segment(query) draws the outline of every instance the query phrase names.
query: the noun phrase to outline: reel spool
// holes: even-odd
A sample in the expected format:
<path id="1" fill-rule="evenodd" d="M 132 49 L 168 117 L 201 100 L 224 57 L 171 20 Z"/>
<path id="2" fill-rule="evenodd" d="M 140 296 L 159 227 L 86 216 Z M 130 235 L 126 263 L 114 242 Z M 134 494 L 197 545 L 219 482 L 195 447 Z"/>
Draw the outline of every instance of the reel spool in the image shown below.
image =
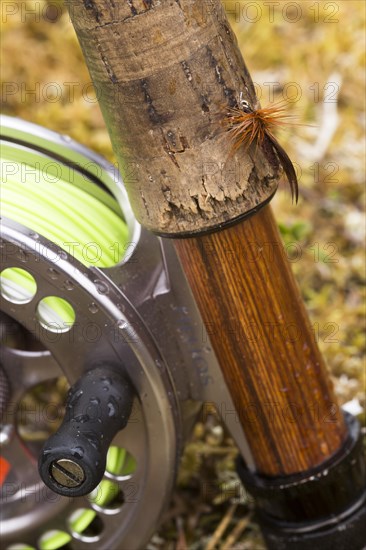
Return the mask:
<path id="1" fill-rule="evenodd" d="M 20 120 L 2 117 L 2 141 L 1 316 L 1 359 L 0 382 L 2 421 L 1 434 L 1 509 L 2 547 L 7 550 L 24 549 L 57 550 L 63 548 L 108 550 L 145 548 L 169 500 L 182 447 L 204 401 L 224 402 L 226 410 L 234 409 L 208 338 L 203 338 L 202 323 L 172 246 L 140 228 L 133 215 L 118 171 L 103 159 L 66 137 Z M 110 445 L 106 447 L 106 468 L 100 482 L 93 480 L 94 490 L 81 496 L 68 490 L 63 466 L 56 476 L 63 488 L 41 481 L 36 461 L 47 451 L 46 439 L 59 436 L 67 384 L 76 388 L 85 383 L 86 376 L 108 365 L 127 383 L 132 404 L 127 426 L 110 434 Z M 231 413 L 228 424 L 250 466 L 251 460 L 240 426 Z M 83 420 L 78 417 L 77 435 L 83 430 Z M 74 473 L 66 472 L 66 477 L 75 484 Z M 99 431 L 99 439 L 109 430 L 105 429 Z"/>

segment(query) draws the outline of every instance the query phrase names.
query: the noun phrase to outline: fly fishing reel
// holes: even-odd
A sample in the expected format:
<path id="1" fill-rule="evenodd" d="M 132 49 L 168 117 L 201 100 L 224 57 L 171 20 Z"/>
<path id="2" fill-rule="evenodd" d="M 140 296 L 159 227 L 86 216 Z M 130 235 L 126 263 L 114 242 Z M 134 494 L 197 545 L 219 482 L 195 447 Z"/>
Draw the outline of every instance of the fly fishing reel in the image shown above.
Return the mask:
<path id="1" fill-rule="evenodd" d="M 68 138 L 19 120 L 2 117 L 2 138 L 1 343 L 1 510 L 2 547 L 8 549 L 33 548 L 43 550 L 97 548 L 107 550 L 144 548 L 157 526 L 163 510 L 168 503 L 183 445 L 204 402 L 225 403 L 225 410 L 234 410 L 216 360 L 172 246 L 142 229 L 134 218 L 118 171 L 101 158 Z M 245 439 L 232 413 L 227 422 L 232 433 L 243 447 Z M 241 448 L 250 465 L 249 450 Z M 66 396 L 66 385 L 72 387 Z"/>

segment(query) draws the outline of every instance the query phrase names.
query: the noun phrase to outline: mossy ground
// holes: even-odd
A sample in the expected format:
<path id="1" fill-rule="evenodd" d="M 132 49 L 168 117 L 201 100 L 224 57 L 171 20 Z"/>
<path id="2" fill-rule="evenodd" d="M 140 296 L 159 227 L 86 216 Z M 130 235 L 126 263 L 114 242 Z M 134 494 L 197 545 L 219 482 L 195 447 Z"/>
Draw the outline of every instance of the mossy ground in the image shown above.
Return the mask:
<path id="1" fill-rule="evenodd" d="M 224 2 L 263 106 L 273 99 L 269 91 L 274 91 L 275 99 L 288 99 L 289 108 L 303 125 L 287 131 L 278 137 L 300 170 L 300 200 L 297 206 L 291 204 L 289 193 L 280 189 L 272 203 L 293 268 L 309 312 L 320 347 L 327 361 L 341 404 L 356 399 L 365 408 L 363 360 L 365 347 L 364 322 L 365 278 L 363 249 L 365 224 L 364 204 L 365 56 L 365 5 L 363 1 L 342 0 L 333 2 Z M 67 134 L 112 160 L 113 156 L 109 139 L 72 26 L 60 1 L 27 0 L 2 4 L 2 111 Z M 250 517 L 251 502 L 240 488 L 234 469 L 235 445 L 214 413 L 203 423 L 198 423 L 183 458 L 176 491 L 165 522 L 150 544 L 149 550 L 201 550 L 209 548 L 208 543 L 225 516 L 229 524 L 222 534 L 217 533 L 216 549 L 257 550 L 264 548 L 256 525 Z"/>

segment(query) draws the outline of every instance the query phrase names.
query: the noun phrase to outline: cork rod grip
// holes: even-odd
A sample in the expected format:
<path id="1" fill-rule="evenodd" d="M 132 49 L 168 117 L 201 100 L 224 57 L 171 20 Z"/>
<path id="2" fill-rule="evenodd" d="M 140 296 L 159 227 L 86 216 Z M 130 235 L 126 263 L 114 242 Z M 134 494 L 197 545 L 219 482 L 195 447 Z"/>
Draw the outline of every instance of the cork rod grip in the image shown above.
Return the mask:
<path id="1" fill-rule="evenodd" d="M 67 5 L 90 72 L 135 215 L 143 226 L 159 234 L 174 236 L 200 232 L 241 217 L 272 197 L 277 187 L 278 167 L 272 167 L 260 150 L 254 155 L 242 149 L 232 154 L 232 147 L 220 124 L 228 106 L 235 107 L 242 91 L 254 106 L 256 99 L 253 84 L 219 0 L 207 2 L 194 0 L 147 2 L 123 2 L 68 0 Z"/>

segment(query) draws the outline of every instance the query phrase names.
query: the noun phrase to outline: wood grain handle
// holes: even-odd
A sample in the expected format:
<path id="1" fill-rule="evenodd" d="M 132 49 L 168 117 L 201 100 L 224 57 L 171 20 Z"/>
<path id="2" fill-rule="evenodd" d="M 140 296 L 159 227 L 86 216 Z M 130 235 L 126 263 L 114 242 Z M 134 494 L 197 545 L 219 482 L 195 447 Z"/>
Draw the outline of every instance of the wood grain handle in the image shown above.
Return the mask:
<path id="1" fill-rule="evenodd" d="M 254 458 L 258 472 L 268 475 L 281 475 L 304 471 L 321 463 L 338 450 L 346 436 L 345 424 L 323 360 L 318 348 L 297 286 L 283 251 L 283 246 L 270 207 L 268 206 L 251 218 L 225 230 L 196 238 L 174 240 L 176 249 L 204 321 L 206 329 L 218 358 Z"/>

